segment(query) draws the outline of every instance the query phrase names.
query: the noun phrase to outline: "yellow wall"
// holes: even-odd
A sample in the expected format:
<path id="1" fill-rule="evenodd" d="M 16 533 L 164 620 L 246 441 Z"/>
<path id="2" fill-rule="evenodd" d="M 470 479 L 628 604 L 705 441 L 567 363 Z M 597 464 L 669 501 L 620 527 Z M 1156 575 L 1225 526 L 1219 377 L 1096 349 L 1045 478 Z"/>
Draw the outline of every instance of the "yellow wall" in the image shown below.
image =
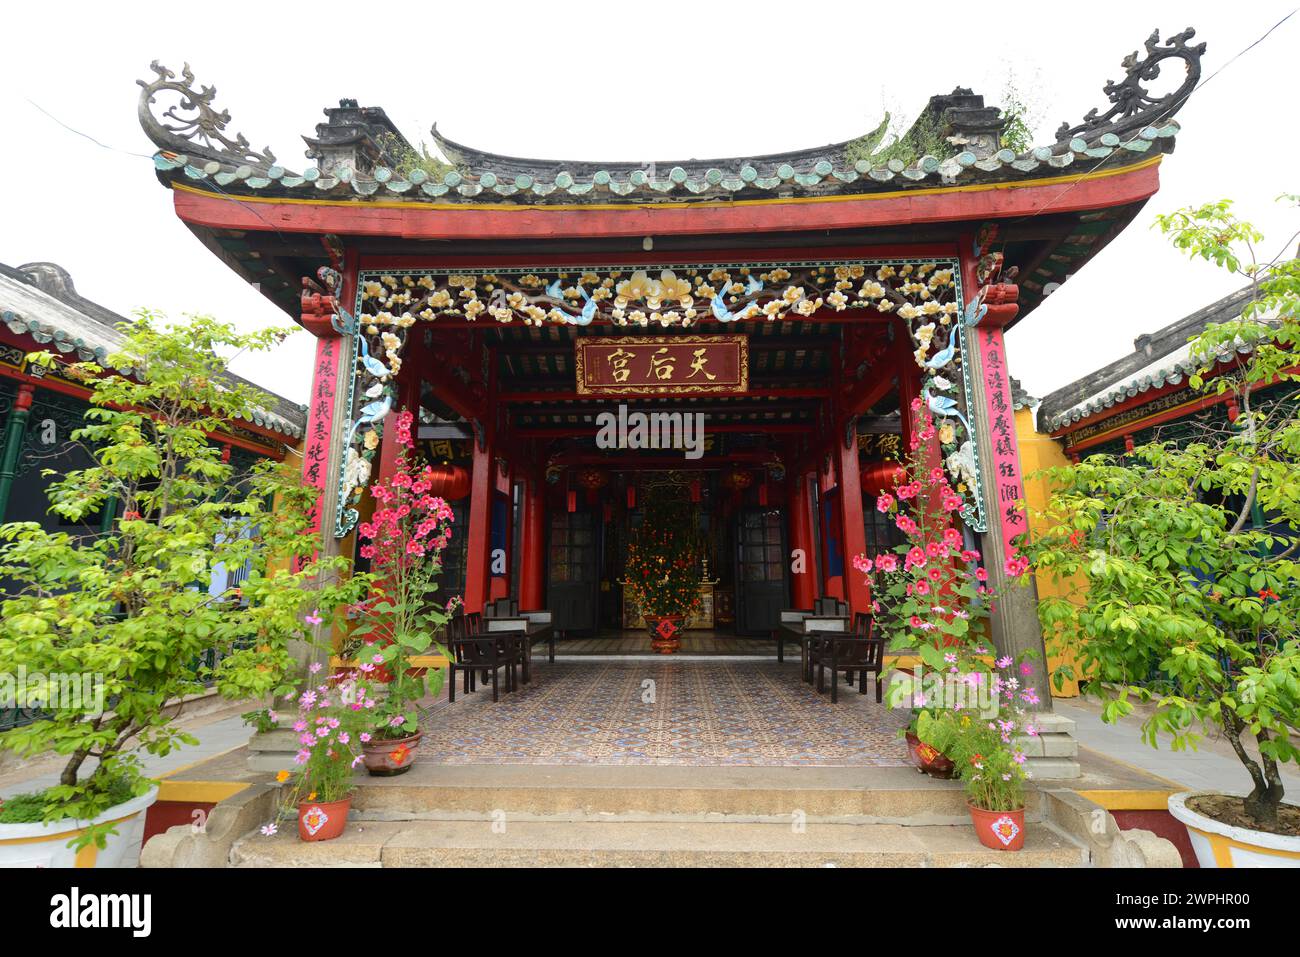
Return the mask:
<path id="1" fill-rule="evenodd" d="M 1042 479 L 1034 479 L 1029 476 L 1042 469 L 1070 465 L 1061 445 L 1049 437 L 1036 431 L 1033 410 L 1022 407 L 1014 413 L 1022 470 L 1024 477 L 1026 502 L 1029 509 L 1031 530 L 1036 532 L 1038 524 L 1033 517 L 1034 513 L 1045 509 L 1049 499 L 1048 483 Z M 1039 597 L 1059 597 L 1067 594 L 1066 588 L 1044 576 L 1036 578 Z M 1066 680 L 1059 691 L 1052 685 L 1053 697 L 1075 697 L 1080 693 L 1075 680 Z M 1064 660 L 1061 656 L 1048 655 L 1049 672 Z M 1073 655 L 1069 657 L 1077 675 L 1078 663 L 1073 661 Z"/>

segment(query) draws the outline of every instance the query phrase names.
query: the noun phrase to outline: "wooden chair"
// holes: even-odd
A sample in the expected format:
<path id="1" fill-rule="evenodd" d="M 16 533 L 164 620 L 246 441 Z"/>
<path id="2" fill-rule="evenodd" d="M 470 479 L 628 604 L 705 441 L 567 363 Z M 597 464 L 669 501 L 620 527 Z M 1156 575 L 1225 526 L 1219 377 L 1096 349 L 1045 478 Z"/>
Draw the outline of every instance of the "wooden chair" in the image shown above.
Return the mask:
<path id="1" fill-rule="evenodd" d="M 838 672 L 843 671 L 848 675 L 857 674 L 859 694 L 865 694 L 868 673 L 874 674 L 877 704 L 883 701 L 883 680 L 885 639 L 873 636 L 873 621 L 869 615 L 860 612 L 855 618 L 854 633 L 836 635 L 828 633 L 819 634 L 815 640 L 809 642 L 809 669 L 816 669 L 816 689 L 820 693 L 825 690 L 824 676 L 827 669 L 831 672 L 831 702 L 836 703 L 838 699 Z"/>
<path id="2" fill-rule="evenodd" d="M 496 634 L 472 630 L 477 626 L 481 628 L 481 617 L 475 614 L 454 617 L 448 624 L 448 639 L 454 659 L 449 666 L 449 702 L 455 702 L 455 678 L 457 670 L 463 673 L 464 693 L 476 691 L 476 677 L 481 674 L 485 683 L 491 680 L 493 702 L 499 701 L 499 676 L 501 669 L 505 669 L 506 692 L 516 690 L 518 680 L 517 668 L 523 663 L 518 639 L 506 633 Z"/>

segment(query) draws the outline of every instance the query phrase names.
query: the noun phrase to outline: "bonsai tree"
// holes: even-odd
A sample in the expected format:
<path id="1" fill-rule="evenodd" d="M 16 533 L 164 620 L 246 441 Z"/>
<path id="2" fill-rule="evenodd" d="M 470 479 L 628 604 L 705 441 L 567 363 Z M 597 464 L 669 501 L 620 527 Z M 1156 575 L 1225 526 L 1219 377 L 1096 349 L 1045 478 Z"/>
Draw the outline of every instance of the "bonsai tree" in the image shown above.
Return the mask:
<path id="1" fill-rule="evenodd" d="M 141 311 L 136 322 L 123 324 L 124 346 L 104 367 L 86 361 L 63 368 L 92 389 L 84 425 L 72 435 L 92 459 L 91 466 L 53 477 L 47 491 L 52 511 L 71 523 L 81 523 L 110 508 L 117 516 L 107 534 L 78 535 L 23 521 L 0 526 L 0 574 L 10 583 L 0 622 L 0 670 L 43 676 L 52 683 L 61 675 L 93 674 L 102 678 L 106 710 L 52 707 L 43 719 L 0 736 L 0 746 L 29 757 L 52 751 L 67 758 L 58 783 L 39 796 L 40 820 L 92 819 L 123 799 L 148 792 L 137 751 L 161 756 L 196 740 L 176 726 L 183 699 L 213 682 L 222 695 L 235 701 L 289 690 L 285 679 L 294 665 L 287 646 L 341 603 L 354 600 L 365 579 L 341 580 L 345 559 L 314 559 L 310 521 L 315 495 L 291 471 L 266 461 L 242 473 L 223 457 L 219 436 L 267 405 L 268 397 L 226 375 L 229 354 L 271 349 L 285 336 L 279 329 L 245 333 L 200 315 L 181 325 L 163 326 L 156 314 Z M 210 586 L 217 568 L 247 570 L 240 587 L 220 591 Z M 106 826 L 85 832 L 77 846 L 107 837 Z M 45 365 L 62 361 L 47 353 L 32 357 Z"/>
<path id="2" fill-rule="evenodd" d="M 626 556 L 625 575 L 627 594 L 645 614 L 653 617 L 690 616 L 698 608 L 700 576 L 697 564 L 697 537 L 694 508 L 690 502 L 672 494 L 669 488 L 656 488 L 648 495 L 641 523 L 632 534 Z"/>
<path id="3" fill-rule="evenodd" d="M 1091 689 L 1104 697 L 1103 719 L 1112 722 L 1131 712 L 1134 698 L 1155 704 L 1142 724 L 1143 738 L 1155 748 L 1165 734 L 1176 751 L 1196 744 L 1208 730 L 1220 732 L 1239 758 L 1253 786 L 1240 808 L 1248 827 L 1276 832 L 1284 793 L 1279 767 L 1300 757 L 1295 740 L 1300 714 L 1300 431 L 1295 405 L 1297 308 L 1300 303 L 1300 260 L 1280 254 L 1269 261 L 1256 261 L 1253 251 L 1263 238 L 1224 201 L 1157 217 L 1157 224 L 1181 251 L 1218 264 L 1248 281 L 1252 295 L 1239 319 L 1210 327 L 1191 347 L 1202 368 L 1190 381 L 1193 388 L 1225 400 L 1187 442 L 1148 442 L 1122 457 L 1095 455 L 1074 466 L 1045 470 L 1054 490 L 1039 533 L 1025 548 L 1039 569 L 1074 588 L 1072 595 L 1042 601 L 1039 614 L 1049 641 L 1075 650 Z M 1221 411 L 1230 399 L 1239 413 L 1233 421 Z M 1073 668 L 1062 666 L 1054 680 L 1073 677 Z"/>
<path id="4" fill-rule="evenodd" d="M 348 651 L 358 657 L 364 667 L 377 666 L 376 676 L 386 679 L 386 690 L 374 712 L 376 737 L 401 738 L 419 731 L 417 703 L 427 694 L 436 696 L 444 684 L 445 669 L 412 675 L 410 656 L 427 654 L 432 648 L 450 659 L 450 654 L 434 637 L 445 626 L 457 604 L 457 598 L 439 605 L 436 600 L 442 553 L 450 540 L 453 511 L 445 500 L 431 494 L 432 480 L 430 467 L 417 468 L 413 461 L 412 414 L 406 410 L 392 419 L 401 451 L 392 478 L 374 484 L 369 491 L 378 506 L 370 521 L 359 525 L 360 555 L 371 562 L 373 592 L 358 608 L 360 621 L 352 628 Z"/>

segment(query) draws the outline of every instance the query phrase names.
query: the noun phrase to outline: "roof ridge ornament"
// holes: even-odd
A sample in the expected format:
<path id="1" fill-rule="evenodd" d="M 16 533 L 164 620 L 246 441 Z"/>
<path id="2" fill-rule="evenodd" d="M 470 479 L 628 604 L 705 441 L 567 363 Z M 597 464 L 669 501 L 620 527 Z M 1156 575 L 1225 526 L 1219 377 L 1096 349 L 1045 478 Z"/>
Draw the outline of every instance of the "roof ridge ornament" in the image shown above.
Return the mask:
<path id="1" fill-rule="evenodd" d="M 188 155 L 240 166 L 250 165 L 261 168 L 277 166 L 277 159 L 267 146 L 261 152 L 252 150 L 246 136 L 236 133 L 233 140 L 224 132 L 231 118 L 228 110 L 217 111 L 212 104 L 217 91 L 214 86 L 201 86 L 196 92 L 194 75 L 187 61 L 183 67 L 179 81 L 173 71 L 154 60 L 150 66 L 157 76 L 153 81 L 136 80 L 142 88 L 138 104 L 138 117 L 145 132 L 158 147 Z M 157 115 L 152 107 L 159 92 L 174 94 L 180 98 L 178 102 Z"/>
<path id="2" fill-rule="evenodd" d="M 1205 42 L 1190 47 L 1186 43 L 1195 36 L 1195 30 L 1190 27 L 1169 38 L 1161 47 L 1159 30 L 1154 30 L 1145 42 L 1146 57 L 1139 59 L 1136 49 L 1122 60 L 1126 75 L 1120 83 L 1108 80 L 1103 90 L 1113 106 L 1100 116 L 1096 107 L 1086 115 L 1083 123 L 1073 127 L 1066 121 L 1056 132 L 1057 143 L 1065 142 L 1076 136 L 1094 137 L 1108 133 L 1117 135 L 1142 128 L 1170 118 L 1180 109 L 1200 81 L 1201 73 L 1201 58 L 1207 48 Z M 1163 97 L 1153 97 L 1141 83 L 1159 78 L 1162 61 L 1172 58 L 1184 60 L 1187 76 L 1177 89 Z"/>

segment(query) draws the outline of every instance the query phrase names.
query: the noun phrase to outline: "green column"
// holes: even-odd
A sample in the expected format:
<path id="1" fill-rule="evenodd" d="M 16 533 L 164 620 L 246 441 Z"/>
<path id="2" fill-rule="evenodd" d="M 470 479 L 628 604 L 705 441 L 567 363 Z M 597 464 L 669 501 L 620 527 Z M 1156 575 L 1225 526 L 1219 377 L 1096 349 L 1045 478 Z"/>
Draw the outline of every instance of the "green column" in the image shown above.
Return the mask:
<path id="1" fill-rule="evenodd" d="M 6 520 L 9 499 L 14 479 L 16 475 L 22 448 L 26 433 L 35 386 L 24 384 L 19 387 L 6 423 L 4 448 L 0 460 L 0 523 Z"/>

